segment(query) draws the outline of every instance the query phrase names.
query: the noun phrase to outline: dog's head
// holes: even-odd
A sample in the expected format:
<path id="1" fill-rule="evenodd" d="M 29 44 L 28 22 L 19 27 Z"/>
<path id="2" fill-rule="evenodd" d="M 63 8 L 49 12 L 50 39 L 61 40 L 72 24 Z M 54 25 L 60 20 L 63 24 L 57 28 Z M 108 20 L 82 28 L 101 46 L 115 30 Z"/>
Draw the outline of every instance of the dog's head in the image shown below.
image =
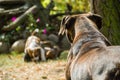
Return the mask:
<path id="1" fill-rule="evenodd" d="M 90 20 L 95 24 L 96 24 L 97 28 L 100 29 L 101 29 L 102 25 L 102 20 L 101 16 L 100 16 L 96 14 L 89 13 L 85 14 L 74 15 L 70 15 L 63 17 L 63 20 L 62 18 L 60 29 L 58 34 L 61 35 L 59 34 L 63 35 L 65 32 L 68 39 L 70 42 L 71 43 L 72 43 L 75 36 L 74 27 L 76 23 L 76 19 L 81 16 L 88 18 Z"/>
<path id="2" fill-rule="evenodd" d="M 40 49 L 41 48 L 37 47 L 35 49 L 34 47 L 34 51 L 32 48 L 32 50 L 28 48 L 27 50 L 29 57 L 30 55 L 31 60 L 36 62 L 40 60 L 40 55 L 41 57 L 40 53 Z"/>

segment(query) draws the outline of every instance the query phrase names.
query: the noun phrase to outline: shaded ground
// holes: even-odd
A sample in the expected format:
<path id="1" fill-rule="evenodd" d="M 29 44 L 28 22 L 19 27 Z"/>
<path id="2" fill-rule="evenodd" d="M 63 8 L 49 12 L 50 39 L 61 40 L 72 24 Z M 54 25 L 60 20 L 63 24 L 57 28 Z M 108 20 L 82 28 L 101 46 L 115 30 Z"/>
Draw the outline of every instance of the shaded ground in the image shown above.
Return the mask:
<path id="1" fill-rule="evenodd" d="M 0 80 L 65 80 L 65 75 L 63 74 L 65 74 L 64 70 L 65 72 L 65 68 L 66 58 L 67 52 L 63 53 L 62 53 L 61 57 L 59 59 L 53 60 L 48 60 L 47 62 L 33 63 L 35 62 L 25 63 L 23 60 L 23 54 L 15 55 L 17 54 L 11 55 L 0 55 Z"/>

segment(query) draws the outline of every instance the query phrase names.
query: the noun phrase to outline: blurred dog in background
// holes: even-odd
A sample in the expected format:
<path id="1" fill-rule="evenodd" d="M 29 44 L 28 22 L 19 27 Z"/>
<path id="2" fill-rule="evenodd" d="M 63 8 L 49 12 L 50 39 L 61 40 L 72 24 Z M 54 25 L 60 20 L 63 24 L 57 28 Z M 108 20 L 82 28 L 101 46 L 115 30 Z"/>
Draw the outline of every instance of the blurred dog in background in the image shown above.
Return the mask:
<path id="1" fill-rule="evenodd" d="M 41 60 L 42 61 L 46 61 L 46 58 L 45 51 L 41 45 L 40 44 L 40 38 L 36 36 L 36 32 L 37 34 L 39 30 L 37 29 L 35 29 L 31 35 L 30 38 L 29 36 L 26 42 L 24 51 L 25 55 L 24 57 L 24 61 L 28 62 L 31 61 L 35 61 L 36 62 Z"/>

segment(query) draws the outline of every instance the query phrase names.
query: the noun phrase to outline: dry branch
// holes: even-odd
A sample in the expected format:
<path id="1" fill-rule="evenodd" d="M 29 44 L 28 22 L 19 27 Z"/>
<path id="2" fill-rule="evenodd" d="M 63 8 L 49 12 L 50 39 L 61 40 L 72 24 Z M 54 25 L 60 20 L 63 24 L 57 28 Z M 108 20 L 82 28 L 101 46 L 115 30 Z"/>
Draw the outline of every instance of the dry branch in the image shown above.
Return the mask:
<path id="1" fill-rule="evenodd" d="M 33 10 L 36 11 L 37 11 L 37 7 L 38 6 L 34 5 L 32 7 L 27 10 L 24 14 L 20 16 L 13 22 L 8 25 L 3 27 L 2 30 L 5 31 L 9 31 L 15 28 L 16 27 L 25 20 L 28 16 L 28 14 L 30 14 Z"/>

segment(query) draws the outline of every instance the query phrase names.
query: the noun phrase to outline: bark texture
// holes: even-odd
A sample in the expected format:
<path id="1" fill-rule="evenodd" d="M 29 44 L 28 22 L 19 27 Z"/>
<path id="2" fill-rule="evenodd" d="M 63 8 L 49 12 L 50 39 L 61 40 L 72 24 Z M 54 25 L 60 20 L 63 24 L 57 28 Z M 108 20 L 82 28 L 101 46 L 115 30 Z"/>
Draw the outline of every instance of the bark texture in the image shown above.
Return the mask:
<path id="1" fill-rule="evenodd" d="M 120 44 L 120 0 L 90 0 L 91 4 L 91 12 L 94 13 L 101 15 L 103 18 L 103 26 L 101 30 L 101 31 L 112 43 L 113 44 Z"/>

